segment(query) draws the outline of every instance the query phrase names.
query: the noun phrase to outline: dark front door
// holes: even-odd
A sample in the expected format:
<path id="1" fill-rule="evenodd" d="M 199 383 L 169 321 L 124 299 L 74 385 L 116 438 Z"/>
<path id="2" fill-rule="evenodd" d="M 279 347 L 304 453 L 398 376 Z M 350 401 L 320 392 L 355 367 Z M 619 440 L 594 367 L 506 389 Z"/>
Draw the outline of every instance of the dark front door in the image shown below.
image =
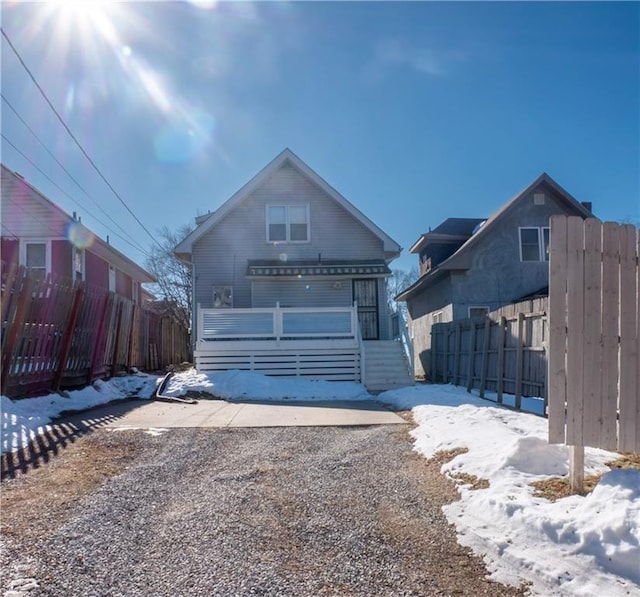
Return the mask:
<path id="1" fill-rule="evenodd" d="M 353 281 L 353 299 L 357 304 L 358 318 L 362 336 L 364 340 L 377 340 L 379 336 L 378 311 L 378 304 L 377 279 L 357 279 Z"/>

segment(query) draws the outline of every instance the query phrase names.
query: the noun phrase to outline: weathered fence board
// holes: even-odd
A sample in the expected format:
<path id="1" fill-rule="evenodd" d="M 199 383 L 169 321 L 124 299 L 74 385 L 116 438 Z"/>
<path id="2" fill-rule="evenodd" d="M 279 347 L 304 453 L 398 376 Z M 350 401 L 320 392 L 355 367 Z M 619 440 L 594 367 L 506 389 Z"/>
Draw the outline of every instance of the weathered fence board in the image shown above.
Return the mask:
<path id="1" fill-rule="evenodd" d="M 2 393 L 13 398 L 24 397 L 88 384 L 100 377 L 108 377 L 132 367 L 155 369 L 190 359 L 189 332 L 169 319 L 143 309 L 127 299 L 83 284 L 49 277 L 41 279 L 22 268 L 9 271 L 2 281 L 2 367 L 0 381 Z M 152 329 L 156 330 L 153 340 L 155 344 L 163 346 L 160 359 L 155 352 L 152 364 L 150 347 Z"/>
<path id="2" fill-rule="evenodd" d="M 549 408 L 549 441 L 577 446 L 588 446 L 625 451 L 640 451 L 640 318 L 639 245 L 638 232 L 634 226 L 600 222 L 594 218 L 586 219 L 554 215 L 551 220 L 550 255 L 550 273 Z"/>
<path id="3" fill-rule="evenodd" d="M 514 394 L 518 408 L 522 396 L 546 397 L 546 346 L 547 328 L 545 310 L 546 300 L 536 299 L 535 304 L 530 301 L 491 313 L 485 318 L 458 320 L 454 322 L 435 324 L 432 329 L 431 350 L 433 380 L 464 386 L 469 390 L 476 387 L 483 396 L 488 391 L 497 392 L 497 401 L 502 403 L 503 393 Z M 527 314 L 526 310 L 535 307 L 535 312 Z"/>

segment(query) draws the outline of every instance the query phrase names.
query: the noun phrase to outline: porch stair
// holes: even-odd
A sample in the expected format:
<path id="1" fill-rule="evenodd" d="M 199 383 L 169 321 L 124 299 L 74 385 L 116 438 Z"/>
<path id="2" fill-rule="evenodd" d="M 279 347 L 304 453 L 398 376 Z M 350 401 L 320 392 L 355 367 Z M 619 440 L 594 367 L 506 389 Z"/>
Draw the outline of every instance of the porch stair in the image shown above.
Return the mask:
<path id="1" fill-rule="evenodd" d="M 364 341 L 365 370 L 364 384 L 369 392 L 379 392 L 391 389 L 409 386 L 415 384 L 409 373 L 409 366 L 402 343 L 398 340 L 388 341 Z"/>

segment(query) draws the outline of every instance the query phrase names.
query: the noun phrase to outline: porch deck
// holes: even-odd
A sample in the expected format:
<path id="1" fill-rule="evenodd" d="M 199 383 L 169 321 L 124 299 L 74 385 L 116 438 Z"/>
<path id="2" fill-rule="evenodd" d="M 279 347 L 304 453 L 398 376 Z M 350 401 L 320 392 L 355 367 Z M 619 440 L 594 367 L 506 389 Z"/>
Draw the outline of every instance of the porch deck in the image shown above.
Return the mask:
<path id="1" fill-rule="evenodd" d="M 235 369 L 256 371 L 273 376 L 291 376 L 330 380 L 363 382 L 364 354 L 356 307 L 301 308 L 293 307 L 279 307 L 271 308 L 231 309 L 197 309 L 197 340 L 194 352 L 196 370 L 207 372 Z"/>

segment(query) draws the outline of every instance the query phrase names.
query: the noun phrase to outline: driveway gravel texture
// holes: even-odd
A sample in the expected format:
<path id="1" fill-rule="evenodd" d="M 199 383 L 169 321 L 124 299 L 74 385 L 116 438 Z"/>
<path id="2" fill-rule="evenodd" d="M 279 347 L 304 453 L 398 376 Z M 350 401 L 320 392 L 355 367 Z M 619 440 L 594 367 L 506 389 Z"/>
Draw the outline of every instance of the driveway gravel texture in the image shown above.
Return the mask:
<path id="1" fill-rule="evenodd" d="M 361 595 L 475 595 L 521 595 L 523 591 L 489 581 L 482 561 L 456 542 L 454 529 L 446 522 L 440 506 L 458 498 L 453 484 L 439 473 L 442 461 L 427 461 L 412 450 L 412 441 L 406 426 L 216 429 L 173 429 L 156 436 L 140 431 L 112 431 L 100 429 L 79 437 L 35 469 L 5 477 L 2 483 L 2 593 L 4 597 L 69 596 L 128 596 Z"/>

